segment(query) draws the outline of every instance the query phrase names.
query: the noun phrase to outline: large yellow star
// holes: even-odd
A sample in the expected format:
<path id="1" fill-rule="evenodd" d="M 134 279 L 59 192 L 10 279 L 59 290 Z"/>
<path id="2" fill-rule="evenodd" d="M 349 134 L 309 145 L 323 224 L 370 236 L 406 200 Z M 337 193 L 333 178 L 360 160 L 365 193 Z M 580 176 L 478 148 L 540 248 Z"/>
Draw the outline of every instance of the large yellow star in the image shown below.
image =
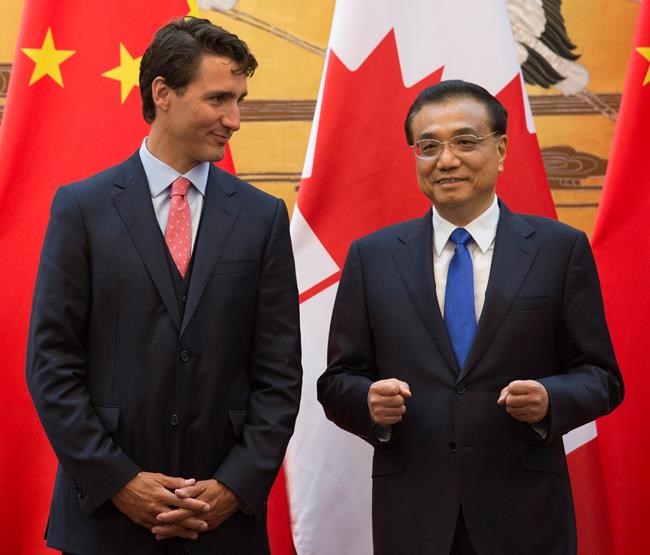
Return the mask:
<path id="1" fill-rule="evenodd" d="M 650 62 L 650 47 L 640 47 L 636 49 L 638 53 L 646 59 L 646 60 Z M 649 65 L 643 84 L 644 86 L 649 83 L 650 83 L 650 67 Z"/>
<path id="2" fill-rule="evenodd" d="M 189 9 L 188 16 L 200 17 L 200 15 L 198 5 L 198 0 L 186 0 Z"/>
<path id="3" fill-rule="evenodd" d="M 102 76 L 119 81 L 121 84 L 121 102 L 124 103 L 133 88 L 139 86 L 139 69 L 142 56 L 133 58 L 124 45 L 120 42 L 120 65 L 110 70 L 103 73 Z"/>
<path id="4" fill-rule="evenodd" d="M 28 57 L 36 63 L 29 83 L 30 86 L 48 74 L 56 83 L 63 87 L 63 81 L 60 66 L 63 62 L 77 52 L 70 50 L 57 50 L 54 43 L 51 28 L 48 28 L 44 39 L 41 48 L 21 48 L 21 51 Z"/>

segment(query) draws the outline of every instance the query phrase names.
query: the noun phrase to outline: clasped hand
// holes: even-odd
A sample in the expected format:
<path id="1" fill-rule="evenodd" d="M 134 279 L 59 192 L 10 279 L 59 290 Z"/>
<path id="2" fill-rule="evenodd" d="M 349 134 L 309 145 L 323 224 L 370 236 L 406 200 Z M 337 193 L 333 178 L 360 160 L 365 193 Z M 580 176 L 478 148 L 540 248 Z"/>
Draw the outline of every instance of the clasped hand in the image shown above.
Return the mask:
<path id="1" fill-rule="evenodd" d="M 149 529 L 159 540 L 175 537 L 197 540 L 199 533 L 216 528 L 231 516 L 240 506 L 239 501 L 235 494 L 223 484 L 214 479 L 200 481 L 168 476 L 158 473 L 140 472 L 111 498 L 117 508 L 134 522 Z"/>

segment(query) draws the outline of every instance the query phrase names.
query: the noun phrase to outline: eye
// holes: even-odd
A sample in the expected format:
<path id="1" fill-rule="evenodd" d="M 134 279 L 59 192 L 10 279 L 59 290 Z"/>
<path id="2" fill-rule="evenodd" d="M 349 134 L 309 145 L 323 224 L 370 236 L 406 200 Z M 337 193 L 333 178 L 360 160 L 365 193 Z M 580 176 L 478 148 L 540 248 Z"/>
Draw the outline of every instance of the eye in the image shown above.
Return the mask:
<path id="1" fill-rule="evenodd" d="M 452 142 L 453 146 L 458 148 L 462 150 L 471 150 L 475 149 L 478 143 L 478 139 L 472 135 L 465 135 L 461 136 L 453 137 Z"/>
<path id="2" fill-rule="evenodd" d="M 437 152 L 440 148 L 440 144 L 436 141 L 422 141 L 418 143 L 420 151 L 424 154 L 429 154 Z"/>

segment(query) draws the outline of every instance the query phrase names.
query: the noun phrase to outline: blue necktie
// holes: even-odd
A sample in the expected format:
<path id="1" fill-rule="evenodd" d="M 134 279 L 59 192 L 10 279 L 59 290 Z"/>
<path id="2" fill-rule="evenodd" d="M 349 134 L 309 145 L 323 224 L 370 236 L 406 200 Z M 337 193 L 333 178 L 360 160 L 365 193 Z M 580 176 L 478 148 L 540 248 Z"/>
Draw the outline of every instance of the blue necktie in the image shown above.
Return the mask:
<path id="1" fill-rule="evenodd" d="M 476 320 L 474 300 L 474 289 L 472 259 L 467 247 L 472 238 L 469 232 L 463 228 L 456 228 L 452 233 L 449 239 L 455 243 L 455 253 L 450 263 L 448 270 L 445 294 L 444 320 L 458 364 L 462 367 L 469 351 L 476 329 Z"/>

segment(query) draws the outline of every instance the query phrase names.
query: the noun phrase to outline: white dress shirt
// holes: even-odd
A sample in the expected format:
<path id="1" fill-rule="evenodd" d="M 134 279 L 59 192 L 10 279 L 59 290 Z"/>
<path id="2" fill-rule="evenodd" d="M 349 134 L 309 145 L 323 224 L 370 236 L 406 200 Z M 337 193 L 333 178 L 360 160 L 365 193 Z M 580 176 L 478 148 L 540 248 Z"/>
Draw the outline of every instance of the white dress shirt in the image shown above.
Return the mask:
<path id="1" fill-rule="evenodd" d="M 480 317 L 483 308 L 493 255 L 495 239 L 499 217 L 499 208 L 496 195 L 490 207 L 475 219 L 463 227 L 471 234 L 472 238 L 467 247 L 472 259 L 473 267 L 474 295 L 475 310 L 477 322 Z M 441 217 L 434 206 L 432 215 L 433 227 L 433 268 L 436 287 L 436 293 L 441 313 L 444 314 L 445 291 L 449 265 L 455 251 L 455 244 L 449 240 L 452 232 L 458 227 Z"/>
<path id="2" fill-rule="evenodd" d="M 155 214 L 164 237 L 171 200 L 170 196 L 172 183 L 181 175 L 189 180 L 193 184 L 188 190 L 187 197 L 190 207 L 192 227 L 192 250 L 194 246 L 199 226 L 209 171 L 210 162 L 203 162 L 194 167 L 184 174 L 180 174 L 175 170 L 151 154 L 147 147 L 145 137 L 140 148 L 139 153 L 148 182 Z"/>
<path id="3" fill-rule="evenodd" d="M 480 317 L 483 308 L 493 255 L 496 234 L 500 212 L 496 195 L 493 202 L 489 208 L 467 225 L 463 226 L 472 236 L 473 240 L 467 246 L 472 258 L 473 268 L 474 294 L 475 307 L 477 322 Z M 437 300 L 442 314 L 444 313 L 445 292 L 448 268 L 455 251 L 455 244 L 449 240 L 451 233 L 458 227 L 440 216 L 434 206 L 432 218 L 433 222 L 433 261 Z M 392 435 L 392 426 L 374 426 L 374 433 L 380 443 L 388 442 Z M 542 422 L 537 424 L 532 424 L 531 428 L 544 440 L 548 434 L 547 423 Z"/>

